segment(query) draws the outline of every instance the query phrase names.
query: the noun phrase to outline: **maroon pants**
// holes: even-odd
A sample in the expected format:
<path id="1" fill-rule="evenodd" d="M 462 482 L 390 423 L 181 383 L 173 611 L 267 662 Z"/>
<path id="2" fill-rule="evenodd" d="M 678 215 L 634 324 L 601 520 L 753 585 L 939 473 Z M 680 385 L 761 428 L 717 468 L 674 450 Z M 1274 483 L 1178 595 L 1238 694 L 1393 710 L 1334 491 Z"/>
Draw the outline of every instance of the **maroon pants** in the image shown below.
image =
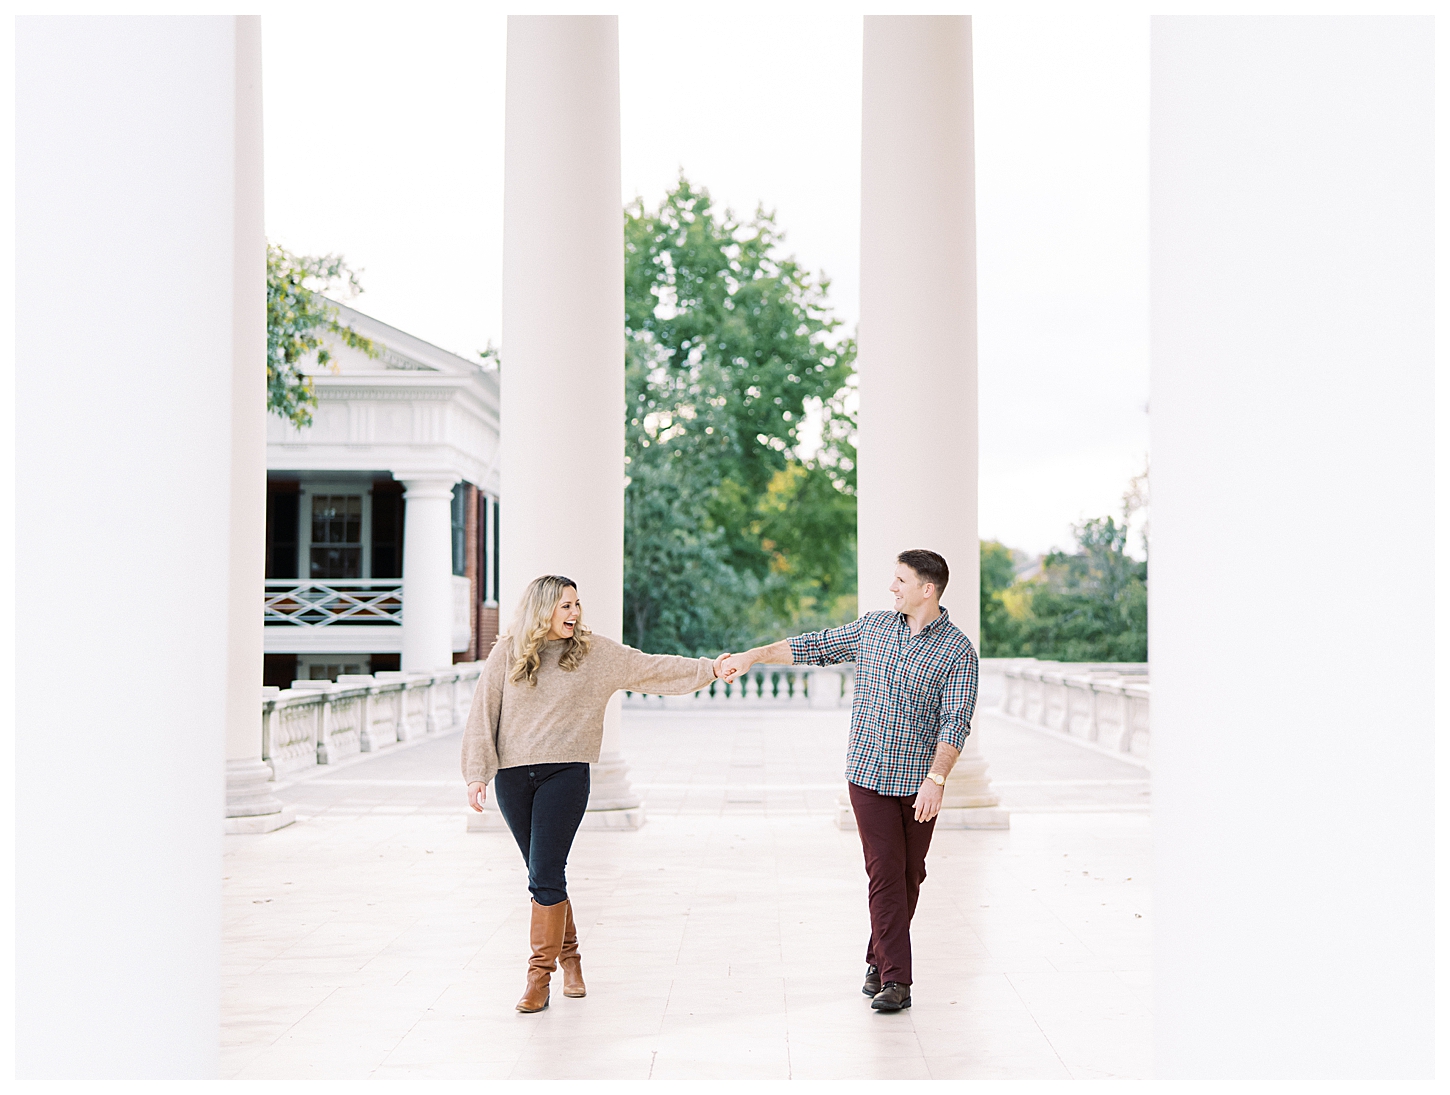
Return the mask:
<path id="1" fill-rule="evenodd" d="M 925 861 L 936 819 L 923 823 L 914 819 L 915 796 L 897 797 L 885 795 L 848 783 L 849 794 L 862 844 L 868 881 L 868 900 L 872 930 L 866 954 L 867 963 L 878 967 L 882 983 L 893 981 L 908 985 L 912 983 L 910 925 L 917 903 L 920 886 L 926 877 Z"/>

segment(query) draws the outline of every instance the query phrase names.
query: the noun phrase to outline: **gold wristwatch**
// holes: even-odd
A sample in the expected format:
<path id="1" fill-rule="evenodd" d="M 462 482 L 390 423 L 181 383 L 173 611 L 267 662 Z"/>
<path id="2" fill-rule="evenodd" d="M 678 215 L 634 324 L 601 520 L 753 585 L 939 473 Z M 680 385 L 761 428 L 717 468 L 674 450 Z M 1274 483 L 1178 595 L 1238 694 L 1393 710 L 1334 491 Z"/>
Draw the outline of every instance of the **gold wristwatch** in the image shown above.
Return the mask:
<path id="1" fill-rule="evenodd" d="M 943 788 L 945 781 L 945 777 L 933 772 L 927 772 L 927 778 L 938 786 Z"/>

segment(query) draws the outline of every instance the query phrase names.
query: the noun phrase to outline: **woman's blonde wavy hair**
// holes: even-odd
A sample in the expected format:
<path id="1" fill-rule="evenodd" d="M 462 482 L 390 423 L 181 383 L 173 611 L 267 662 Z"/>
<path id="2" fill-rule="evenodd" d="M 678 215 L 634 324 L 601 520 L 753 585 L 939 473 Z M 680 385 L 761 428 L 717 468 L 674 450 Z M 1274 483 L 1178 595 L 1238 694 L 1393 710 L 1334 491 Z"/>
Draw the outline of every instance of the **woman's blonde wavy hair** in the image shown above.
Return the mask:
<path id="1" fill-rule="evenodd" d="M 543 648 L 547 642 L 552 618 L 565 589 L 578 587 L 572 579 L 559 575 L 543 575 L 531 581 L 520 600 L 512 624 L 504 637 L 510 644 L 510 652 L 513 659 L 508 680 L 517 683 L 527 680 L 530 686 L 536 686 Z M 560 658 L 560 668 L 568 672 L 576 669 L 590 650 L 591 632 L 583 623 L 582 610 L 573 637 L 564 640 L 565 646 Z"/>

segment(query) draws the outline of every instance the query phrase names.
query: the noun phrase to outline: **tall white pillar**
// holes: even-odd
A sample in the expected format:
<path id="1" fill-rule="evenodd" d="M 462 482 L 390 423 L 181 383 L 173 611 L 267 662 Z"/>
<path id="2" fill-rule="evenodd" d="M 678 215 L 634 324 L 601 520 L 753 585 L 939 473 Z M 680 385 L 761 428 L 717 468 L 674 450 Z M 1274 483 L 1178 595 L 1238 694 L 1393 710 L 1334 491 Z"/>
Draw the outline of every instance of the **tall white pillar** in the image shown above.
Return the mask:
<path id="1" fill-rule="evenodd" d="M 1433 453 L 1434 31 L 1430 17 L 1167 17 L 1154 17 L 1152 33 L 1151 236 L 1153 515 L 1150 634 L 1153 675 L 1155 1052 L 1158 1076 L 1170 1079 L 1431 1079 L 1434 1063 Z"/>
<path id="2" fill-rule="evenodd" d="M 867 16 L 864 25 L 862 137 L 861 310 L 859 336 L 858 585 L 861 611 L 891 608 L 890 582 L 898 553 L 923 547 L 945 556 L 952 571 L 944 601 L 954 622 L 979 647 L 979 546 L 977 526 L 977 365 L 972 35 L 970 16 Z M 974 729 L 948 783 L 939 827 L 1004 828 L 1009 818 L 990 786 Z"/>
<path id="3" fill-rule="evenodd" d="M 453 664 L 453 618 L 451 501 L 457 477 L 445 473 L 428 475 L 394 471 L 405 488 L 403 571 L 403 647 L 400 666 L 404 672 L 424 672 L 443 669 Z"/>
<path id="4" fill-rule="evenodd" d="M 623 223 L 620 172 L 617 17 L 611 16 L 510 16 L 506 90 L 501 489 L 503 496 L 500 611 L 505 628 L 528 581 L 543 573 L 560 573 L 578 580 L 585 621 L 597 634 L 622 640 L 624 442 Z M 594 770 L 589 825 L 632 827 L 641 821 L 640 798 L 630 787 L 619 747 L 619 697 L 606 715 L 603 756 Z"/>
<path id="5" fill-rule="evenodd" d="M 291 823 L 296 815 L 272 793 L 270 767 L 262 761 L 261 683 L 263 678 L 263 599 L 265 568 L 266 482 L 266 245 L 263 216 L 262 64 L 260 16 L 239 16 L 237 22 L 235 81 L 236 154 L 235 163 L 231 467 L 226 752 L 226 831 L 230 833 L 267 833 Z"/>
<path id="6" fill-rule="evenodd" d="M 238 43 L 248 33 L 233 16 L 87 17 L 21 17 L 16 33 L 16 490 L 16 1060 L 21 1079 L 212 1080 L 218 1069 L 221 851 L 228 678 L 234 332 L 236 299 Z"/>

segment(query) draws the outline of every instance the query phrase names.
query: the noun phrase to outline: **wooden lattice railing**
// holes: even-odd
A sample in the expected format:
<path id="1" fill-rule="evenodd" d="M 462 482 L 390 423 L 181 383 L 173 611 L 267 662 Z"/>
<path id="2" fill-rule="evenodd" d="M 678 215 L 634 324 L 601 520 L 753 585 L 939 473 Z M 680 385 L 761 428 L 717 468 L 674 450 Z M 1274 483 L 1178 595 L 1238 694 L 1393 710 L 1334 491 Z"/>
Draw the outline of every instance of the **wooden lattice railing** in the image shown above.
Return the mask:
<path id="1" fill-rule="evenodd" d="M 267 626 L 295 626 L 312 629 L 334 624 L 400 626 L 402 621 L 403 592 L 401 579 L 355 579 L 313 580 L 286 579 L 265 581 L 264 621 Z"/>

